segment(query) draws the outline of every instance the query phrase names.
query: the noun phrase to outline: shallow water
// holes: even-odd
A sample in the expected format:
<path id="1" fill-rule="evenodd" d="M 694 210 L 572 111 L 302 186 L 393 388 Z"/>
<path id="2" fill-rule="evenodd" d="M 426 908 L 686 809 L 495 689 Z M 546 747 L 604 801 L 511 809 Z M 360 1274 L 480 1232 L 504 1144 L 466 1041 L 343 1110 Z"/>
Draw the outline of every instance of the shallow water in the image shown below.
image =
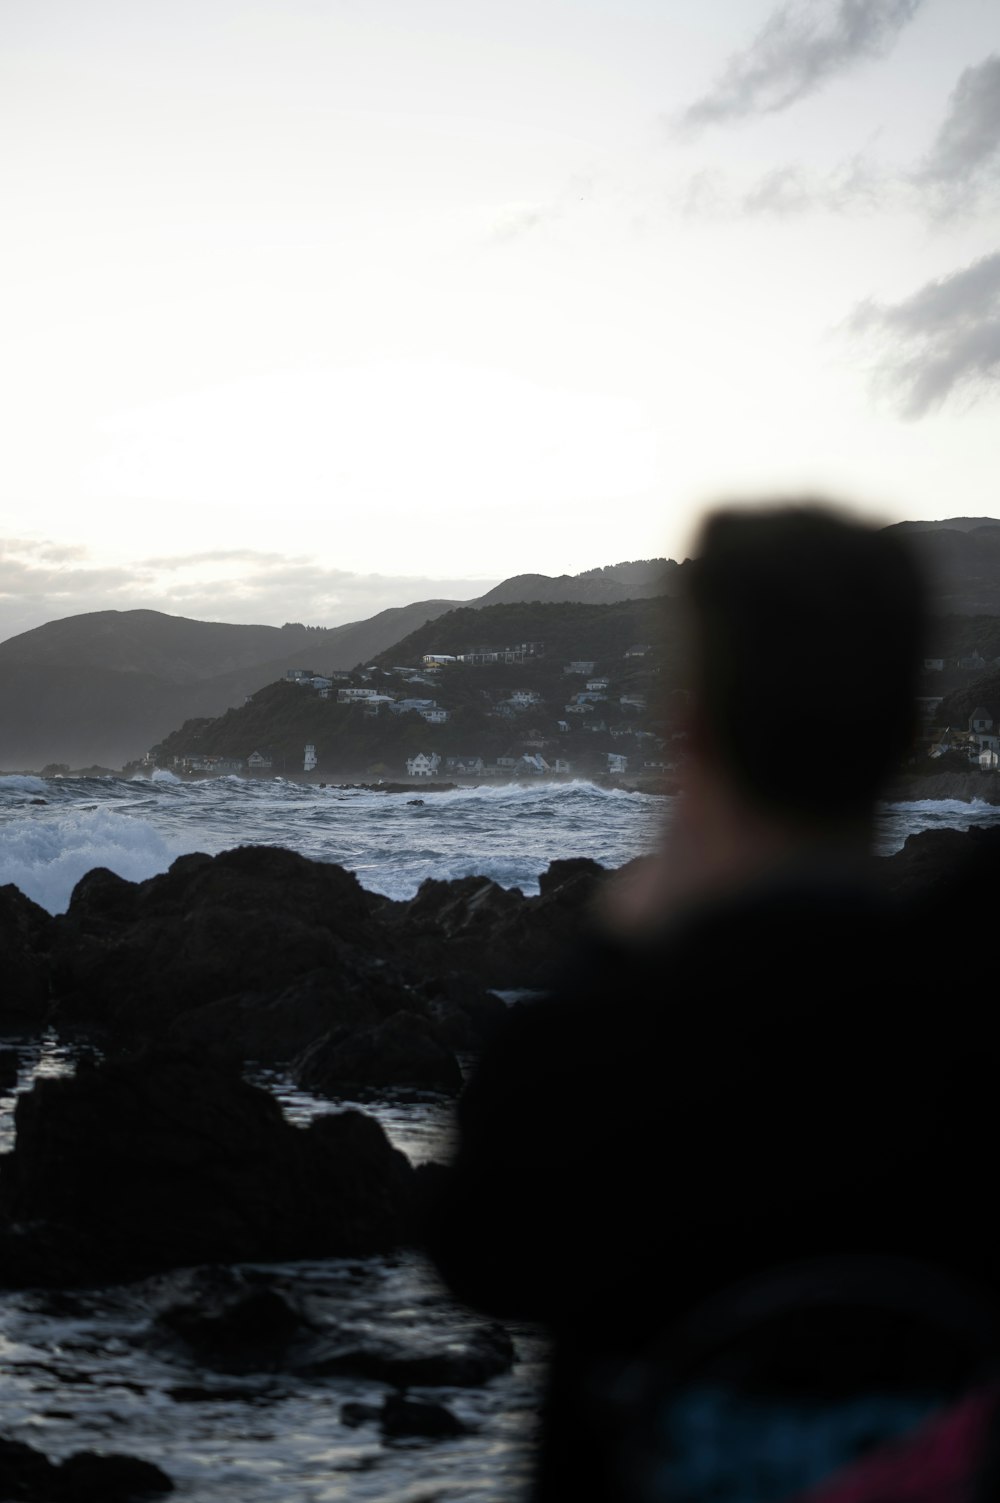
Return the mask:
<path id="1" fill-rule="evenodd" d="M 519 1357 L 512 1371 L 478 1388 L 413 1388 L 408 1396 L 444 1404 L 472 1433 L 452 1439 L 384 1441 L 374 1420 L 354 1428 L 341 1417 L 345 1402 L 379 1405 L 389 1386 L 344 1376 L 319 1378 L 286 1372 L 230 1373 L 211 1370 L 183 1351 L 153 1338 L 152 1311 L 176 1289 L 173 1275 L 106 1290 L 0 1293 L 0 1435 L 26 1441 L 57 1461 L 80 1449 L 129 1452 L 159 1464 L 177 1483 L 177 1496 L 195 1503 L 326 1503 L 347 1498 L 363 1503 L 427 1500 L 517 1500 L 528 1478 L 545 1344 L 532 1327 L 511 1328 Z M 421 1351 L 461 1341 L 484 1322 L 451 1299 L 424 1258 L 412 1251 L 385 1257 L 271 1265 L 264 1271 L 293 1285 L 295 1295 L 331 1326 L 356 1332 L 360 1340 L 388 1340 Z M 381 1120 L 392 1140 L 417 1162 L 445 1153 L 451 1129 L 452 1108 L 438 1096 L 400 1096 L 361 1105 Z M 274 1091 L 293 1122 L 344 1106 L 301 1092 L 280 1072 L 261 1069 L 250 1076 Z M 27 1089 L 36 1074 L 53 1075 L 73 1069 L 72 1050 L 51 1039 L 18 1048 L 23 1058 L 18 1090 Z M 0 1093 L 0 1146 L 10 1147 L 15 1092 Z"/>

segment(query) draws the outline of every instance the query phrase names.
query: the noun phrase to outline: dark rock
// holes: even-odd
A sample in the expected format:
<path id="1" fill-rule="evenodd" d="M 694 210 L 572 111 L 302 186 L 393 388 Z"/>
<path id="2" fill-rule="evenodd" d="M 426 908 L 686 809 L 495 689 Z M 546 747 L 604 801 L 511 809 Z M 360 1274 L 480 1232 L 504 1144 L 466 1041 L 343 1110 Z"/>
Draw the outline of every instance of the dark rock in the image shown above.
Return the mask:
<path id="1" fill-rule="evenodd" d="M 174 1483 L 160 1468 L 142 1459 L 118 1454 L 104 1455 L 86 1451 L 71 1455 L 58 1469 L 62 1494 L 69 1503 L 130 1503 L 134 1499 L 165 1494 L 174 1491 Z"/>
<path id="2" fill-rule="evenodd" d="M 358 1112 L 332 1113 L 302 1129 L 287 1123 L 277 1102 L 266 1092 L 245 1083 L 234 1070 L 194 1050 L 159 1047 L 131 1060 L 111 1061 L 73 1078 L 42 1079 L 17 1101 L 16 1146 L 0 1166 L 0 1280 L 17 1285 L 61 1285 L 130 1278 L 159 1269 L 196 1264 L 364 1254 L 391 1248 L 402 1238 L 411 1212 L 412 1168 L 402 1154 L 392 1148 L 378 1122 Z"/>
<path id="3" fill-rule="evenodd" d="M 410 962 L 430 973 L 465 972 L 488 987 L 543 986 L 551 982 L 593 922 L 592 905 L 608 873 L 596 863 L 584 858 L 553 863 L 540 880 L 540 895 L 528 899 L 517 889 L 504 889 L 488 878 L 470 877 L 447 881 L 427 879 L 409 902 L 384 902 L 378 913 L 399 949 Z"/>
<path id="4" fill-rule="evenodd" d="M 89 1451 L 75 1453 L 61 1464 L 55 1464 L 23 1442 L 0 1439 L 0 1499 L 27 1503 L 124 1503 L 173 1491 L 173 1482 L 160 1468 L 139 1458 L 118 1454 L 102 1455 Z"/>
<path id="5" fill-rule="evenodd" d="M 14 1049 L 0 1047 L 0 1090 L 12 1090 L 16 1085 L 19 1077 L 20 1059 L 18 1052 Z"/>
<path id="6" fill-rule="evenodd" d="M 379 1420 L 381 1413 L 381 1406 L 354 1401 L 348 1401 L 341 1406 L 340 1413 L 341 1422 L 350 1428 L 357 1428 L 366 1423 L 373 1423 Z"/>
<path id="7" fill-rule="evenodd" d="M 202 1045 L 238 1058 L 266 1062 L 285 1062 L 295 1057 L 317 1039 L 338 1026 L 350 1028 L 372 1026 L 397 1009 L 414 1005 L 412 992 L 395 969 L 376 958 L 343 946 L 338 967 L 314 971 L 276 990 L 224 997 L 183 1013 L 170 1024 L 169 1035 L 175 1041 Z"/>
<path id="8" fill-rule="evenodd" d="M 494 993 L 484 988 L 468 976 L 452 972 L 444 975 L 436 974 L 425 979 L 418 990 L 443 1042 L 453 1049 L 469 1053 L 478 1051 L 492 1036 L 507 1012 L 506 1004 Z"/>
<path id="9" fill-rule="evenodd" d="M 355 1030 L 337 1029 L 314 1043 L 292 1065 L 294 1077 L 305 1089 L 327 1094 L 336 1094 L 348 1087 L 381 1087 L 404 1085 L 456 1092 L 462 1085 L 462 1073 L 453 1053 L 440 1039 L 434 1026 L 418 1014 L 400 1011 L 374 1026 Z"/>
<path id="10" fill-rule="evenodd" d="M 36 1032 L 46 1027 L 49 1004 L 49 954 L 53 937 L 53 918 L 12 884 L 0 885 L 0 954 L 3 958 L 3 968 L 0 977 L 0 1029 Z"/>
<path id="11" fill-rule="evenodd" d="M 206 1365 L 229 1372 L 273 1371 L 280 1367 L 290 1345 L 305 1327 L 302 1317 L 282 1294 L 272 1288 L 244 1286 L 233 1293 L 229 1299 L 209 1308 L 203 1300 L 169 1306 L 157 1316 L 156 1324 L 159 1329 L 178 1339 Z"/>
<path id="12" fill-rule="evenodd" d="M 469 1433 L 469 1427 L 443 1405 L 412 1400 L 399 1395 L 390 1395 L 385 1398 L 379 1418 L 380 1425 L 384 1435 L 389 1438 L 415 1438 L 438 1439 L 463 1435 Z"/>
<path id="13" fill-rule="evenodd" d="M 581 857 L 553 860 L 547 869 L 539 878 L 540 896 L 548 899 L 560 893 L 565 901 L 572 891 L 575 903 L 588 902 L 595 895 L 602 881 L 608 874 L 607 868 L 590 858 Z"/>
<path id="14" fill-rule="evenodd" d="M 91 872 L 75 890 L 67 913 L 57 921 L 53 963 L 53 982 L 60 1020 L 109 1023 L 148 1035 L 163 1034 L 178 1014 L 223 997 L 286 987 L 293 978 L 321 969 L 337 969 L 344 943 L 377 953 L 380 946 L 366 896 L 354 875 L 335 865 L 315 862 L 284 849 L 265 847 L 241 847 L 212 858 L 199 854 L 178 859 L 168 872 L 135 885 Z"/>

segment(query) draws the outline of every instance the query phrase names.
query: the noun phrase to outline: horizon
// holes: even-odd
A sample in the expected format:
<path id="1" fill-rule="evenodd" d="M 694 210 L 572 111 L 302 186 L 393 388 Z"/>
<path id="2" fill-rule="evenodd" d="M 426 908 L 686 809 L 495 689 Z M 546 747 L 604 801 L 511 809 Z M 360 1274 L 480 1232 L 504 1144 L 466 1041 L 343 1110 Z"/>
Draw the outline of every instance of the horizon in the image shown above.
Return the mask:
<path id="1" fill-rule="evenodd" d="M 337 626 L 424 598 L 470 600 L 515 573 L 577 574 L 613 559 L 684 557 L 701 511 L 714 503 L 819 494 L 881 523 L 997 510 L 994 457 L 1000 350 L 1000 62 L 995 29 L 977 0 L 871 0 L 859 17 L 845 0 L 723 2 L 706 14 L 678 2 L 590 0 L 571 15 L 554 0 L 467 12 L 449 0 L 428 0 L 417 18 L 392 0 L 359 10 L 344 0 L 292 0 L 282 8 L 184 0 L 160 12 L 99 0 L 82 12 L 65 0 L 7 9 L 0 109 L 10 142 L 4 258 L 9 307 L 3 382 L 9 433 L 0 462 L 0 641 L 48 621 L 101 610 L 152 609 L 197 620 Z"/>

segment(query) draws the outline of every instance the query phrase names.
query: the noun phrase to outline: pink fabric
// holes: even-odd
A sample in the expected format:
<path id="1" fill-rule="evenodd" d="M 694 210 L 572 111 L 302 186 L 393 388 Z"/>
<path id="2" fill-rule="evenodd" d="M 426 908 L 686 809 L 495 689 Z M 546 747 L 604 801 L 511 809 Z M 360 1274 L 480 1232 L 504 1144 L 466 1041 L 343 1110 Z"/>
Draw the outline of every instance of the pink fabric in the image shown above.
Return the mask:
<path id="1" fill-rule="evenodd" d="M 977 1390 L 955 1405 L 929 1419 L 910 1436 L 883 1447 L 838 1472 L 818 1486 L 796 1496 L 788 1503 L 971 1503 L 978 1474 L 993 1425 L 1000 1423 L 1000 1386 Z"/>

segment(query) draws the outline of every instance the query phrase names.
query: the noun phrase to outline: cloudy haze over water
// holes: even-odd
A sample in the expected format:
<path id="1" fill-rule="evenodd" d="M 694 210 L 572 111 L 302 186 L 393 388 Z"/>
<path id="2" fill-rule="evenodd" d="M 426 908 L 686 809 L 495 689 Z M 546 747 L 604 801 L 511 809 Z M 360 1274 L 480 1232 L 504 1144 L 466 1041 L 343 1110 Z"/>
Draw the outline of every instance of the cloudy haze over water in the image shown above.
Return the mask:
<path id="1" fill-rule="evenodd" d="M 0 0 L 0 130 L 5 227 L 2 244 L 4 440 L 0 448 L 0 637 L 77 611 L 144 606 L 207 619 L 336 624 L 421 597 L 471 598 L 511 572 L 573 572 L 626 558 L 684 554 L 697 511 L 712 499 L 809 488 L 849 498 L 883 520 L 995 514 L 1000 342 L 1000 17 L 994 0 L 552 0 L 148 0 Z"/>

